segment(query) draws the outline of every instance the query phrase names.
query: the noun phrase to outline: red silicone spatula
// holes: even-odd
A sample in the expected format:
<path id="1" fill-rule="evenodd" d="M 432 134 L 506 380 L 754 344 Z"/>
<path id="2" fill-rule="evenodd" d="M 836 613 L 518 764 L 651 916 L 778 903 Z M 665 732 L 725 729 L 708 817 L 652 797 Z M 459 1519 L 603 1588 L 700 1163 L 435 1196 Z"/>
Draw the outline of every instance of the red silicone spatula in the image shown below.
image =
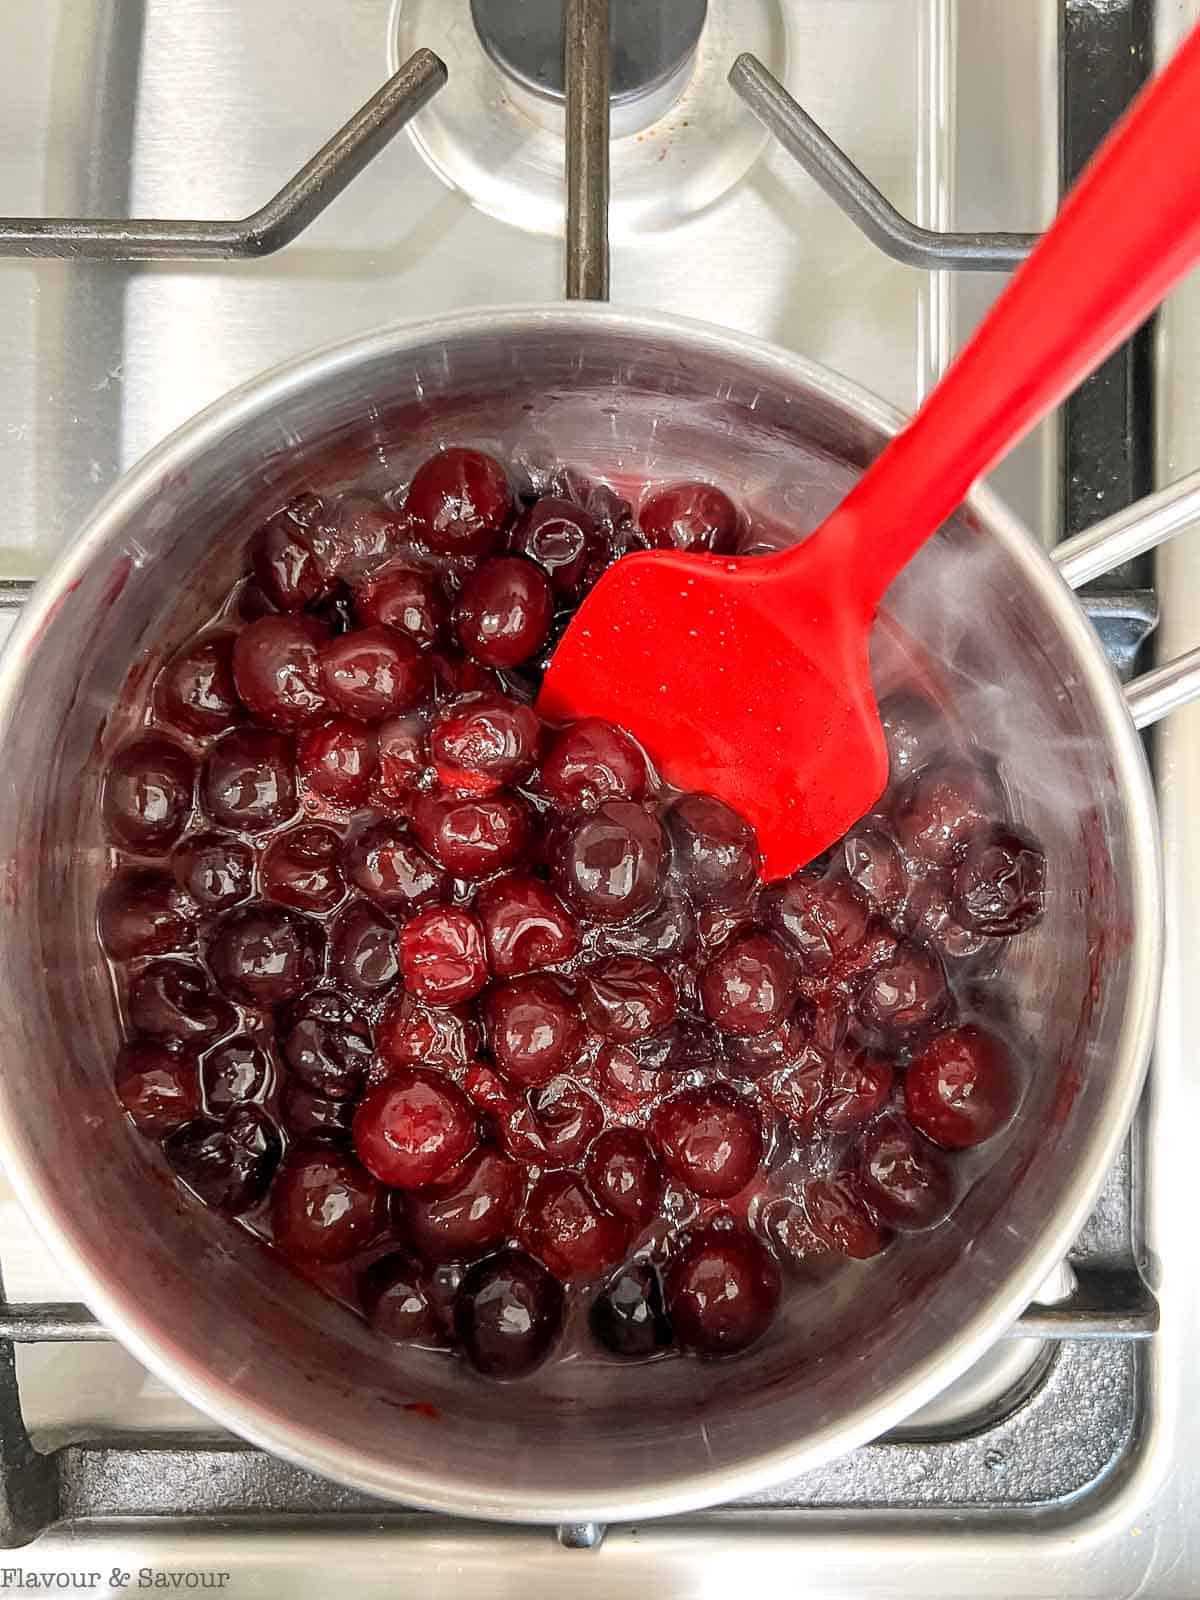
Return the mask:
<path id="1" fill-rule="evenodd" d="M 537 709 L 555 720 L 594 714 L 630 728 L 677 787 L 717 794 L 749 819 L 757 829 L 767 878 L 785 875 L 821 852 L 871 807 L 887 781 L 886 754 L 869 669 L 868 638 L 882 597 L 893 579 L 987 470 L 1142 321 L 1200 254 L 1200 36 L 1198 29 L 1142 95 L 1087 168 L 1054 222 L 916 417 L 889 445 L 832 515 L 801 546 L 776 556 L 741 559 L 659 552 L 630 555 L 610 569 L 591 592 L 558 646 Z"/>

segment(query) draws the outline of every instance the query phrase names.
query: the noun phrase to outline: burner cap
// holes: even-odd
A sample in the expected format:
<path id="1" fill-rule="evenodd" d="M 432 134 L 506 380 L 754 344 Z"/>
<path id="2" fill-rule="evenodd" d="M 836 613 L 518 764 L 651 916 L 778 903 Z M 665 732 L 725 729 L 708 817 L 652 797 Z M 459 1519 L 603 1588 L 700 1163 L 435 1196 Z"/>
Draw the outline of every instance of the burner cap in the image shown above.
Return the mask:
<path id="1" fill-rule="evenodd" d="M 634 99 L 663 85 L 683 67 L 696 48 L 707 15 L 707 0 L 672 0 L 668 5 L 648 4 L 646 0 L 610 0 L 610 33 L 612 52 L 610 99 L 617 104 Z M 564 0 L 471 0 L 472 16 L 482 44 L 499 67 L 531 91 L 560 101 L 564 96 Z"/>

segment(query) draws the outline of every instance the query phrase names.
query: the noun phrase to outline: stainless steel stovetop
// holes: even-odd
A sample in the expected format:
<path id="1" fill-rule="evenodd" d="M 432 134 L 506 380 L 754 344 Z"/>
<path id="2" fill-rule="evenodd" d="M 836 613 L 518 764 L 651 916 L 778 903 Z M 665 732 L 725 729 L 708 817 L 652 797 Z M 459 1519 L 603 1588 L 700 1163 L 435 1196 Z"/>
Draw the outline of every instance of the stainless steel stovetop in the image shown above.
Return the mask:
<path id="1" fill-rule="evenodd" d="M 110 1342 L 71 1339 L 73 1293 L 0 1189 L 1 1334 L 18 1337 L 16 1391 L 33 1443 L 53 1467 L 21 1461 L 22 1440 L 5 1421 L 8 1343 L 0 1353 L 0 1512 L 29 1544 L 0 1559 L 0 1594 L 39 1574 L 100 1574 L 90 1593 L 119 1592 L 121 1573 L 230 1574 L 222 1592 L 266 1597 L 339 1594 L 610 1595 L 649 1581 L 666 1598 L 761 1584 L 818 1594 L 1193 1595 L 1200 1592 L 1200 1384 L 1188 1341 L 1200 1324 L 1200 1273 L 1191 1188 L 1200 1088 L 1193 1080 L 1186 1000 L 1200 983 L 1200 940 L 1190 916 L 1200 897 L 1200 709 L 1176 713 L 1158 733 L 1171 928 L 1161 1040 L 1143 1118 L 1068 1268 L 1042 1291 L 1043 1308 L 945 1396 L 889 1438 L 744 1504 L 634 1528 L 521 1531 L 395 1511 L 311 1479 L 221 1436 Z M 224 390 L 306 347 L 384 321 L 476 305 L 558 298 L 562 291 L 562 137 L 556 116 L 502 78 L 480 48 L 465 0 L 45 0 L 0 14 L 0 208 L 15 215 L 238 217 L 255 209 L 418 45 L 433 48 L 449 67 L 449 83 L 296 242 L 264 261 L 150 264 L 0 260 L 0 485 L 0 603 L 39 573 L 114 477 L 169 429 Z M 612 299 L 724 322 L 836 367 L 911 409 L 999 286 L 997 274 L 922 270 L 887 259 L 831 202 L 731 92 L 725 74 L 750 49 L 911 220 L 930 229 L 1036 231 L 1059 194 L 1063 27 L 1094 30 L 1097 74 L 1144 8 L 1131 0 L 936 0 L 713 0 L 688 87 L 653 123 L 637 107 L 613 115 Z M 1154 410 L 1161 481 L 1200 465 L 1200 283 L 1189 284 L 1158 319 L 1154 370 L 1129 401 Z M 998 489 L 1053 544 L 1086 499 L 1072 437 L 1048 425 L 995 476 Z M 1158 557 L 1164 654 L 1194 643 L 1200 628 L 1200 544 L 1185 535 Z M 1163 51 L 1200 15 L 1200 0 L 1160 0 L 1155 26 Z M 1091 515 L 1117 508 L 1102 464 L 1090 477 Z M 1131 1268 L 1136 1259 L 1160 1303 L 1160 1327 L 1154 1321 Z"/>

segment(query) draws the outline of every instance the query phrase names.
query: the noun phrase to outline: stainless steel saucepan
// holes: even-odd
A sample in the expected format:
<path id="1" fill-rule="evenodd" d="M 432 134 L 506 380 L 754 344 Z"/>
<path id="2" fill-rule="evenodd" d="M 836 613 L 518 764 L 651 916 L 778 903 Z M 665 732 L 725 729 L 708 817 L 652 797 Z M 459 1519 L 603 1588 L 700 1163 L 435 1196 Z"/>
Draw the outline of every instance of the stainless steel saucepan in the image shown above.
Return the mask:
<path id="1" fill-rule="evenodd" d="M 383 330 L 319 352 L 231 394 L 160 445 L 110 493 L 27 605 L 0 666 L 0 1157 L 29 1212 L 97 1315 L 156 1373 L 221 1423 L 282 1456 L 381 1496 L 447 1512 L 537 1522 L 640 1518 L 731 1499 L 879 1435 L 944 1387 L 1016 1318 L 1080 1229 L 1134 1109 L 1149 1049 L 1162 961 L 1160 864 L 1153 791 L 1136 728 L 1200 689 L 1196 655 L 1122 690 L 1069 586 L 1163 537 L 1197 512 L 1200 490 L 1170 494 L 1052 558 L 992 495 L 979 490 L 890 592 L 877 658 L 881 682 L 905 676 L 907 641 L 917 641 L 980 743 L 996 751 L 1019 818 L 1045 842 L 1051 891 L 1045 921 L 1011 945 L 1006 970 L 1028 1042 L 1030 1082 L 1018 1121 L 947 1223 L 841 1275 L 839 1292 L 795 1299 L 762 1344 L 730 1362 L 675 1361 L 625 1369 L 579 1355 L 518 1384 L 485 1384 L 456 1360 L 391 1350 L 230 1223 L 188 1202 L 122 1115 L 110 1081 L 118 1035 L 94 928 L 94 899 L 104 855 L 98 825 L 98 759 L 130 664 L 180 641 L 229 579 L 253 521 L 300 482 L 328 488 L 364 472 L 395 481 L 442 441 L 475 442 L 506 457 L 546 457 L 630 481 L 700 475 L 717 480 L 765 522 L 802 532 L 820 519 L 902 419 L 846 379 L 738 334 L 662 317 L 578 305 L 466 315 Z"/>

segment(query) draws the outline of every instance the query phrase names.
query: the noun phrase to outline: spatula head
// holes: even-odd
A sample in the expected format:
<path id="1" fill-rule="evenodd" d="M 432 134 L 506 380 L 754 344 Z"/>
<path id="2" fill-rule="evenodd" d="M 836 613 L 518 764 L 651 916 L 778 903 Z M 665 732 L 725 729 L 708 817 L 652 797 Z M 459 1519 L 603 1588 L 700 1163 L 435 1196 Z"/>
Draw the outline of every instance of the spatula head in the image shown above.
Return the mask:
<path id="1" fill-rule="evenodd" d="M 807 546 L 782 558 L 729 558 L 657 552 L 627 556 L 607 571 L 580 608 L 553 656 L 536 708 L 553 721 L 596 715 L 625 727 L 639 739 L 667 781 L 682 790 L 713 793 L 739 811 L 757 830 L 766 878 L 784 877 L 826 849 L 871 807 L 886 785 L 887 757 L 869 670 L 868 635 L 872 619 L 858 596 L 845 593 L 846 577 L 814 545 L 811 562 L 801 561 Z"/>

